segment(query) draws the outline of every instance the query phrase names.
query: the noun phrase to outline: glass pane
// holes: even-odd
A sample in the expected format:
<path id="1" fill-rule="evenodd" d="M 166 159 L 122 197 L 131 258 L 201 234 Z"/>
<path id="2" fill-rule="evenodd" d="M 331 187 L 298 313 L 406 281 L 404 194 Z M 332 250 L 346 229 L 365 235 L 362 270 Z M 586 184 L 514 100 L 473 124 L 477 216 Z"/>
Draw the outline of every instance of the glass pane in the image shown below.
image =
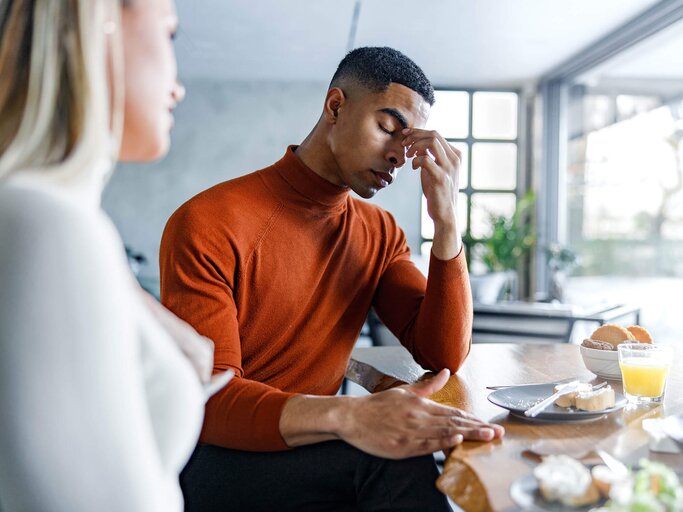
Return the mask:
<path id="1" fill-rule="evenodd" d="M 659 98 L 652 96 L 617 95 L 616 99 L 617 117 L 618 120 L 624 120 L 640 114 L 646 113 L 658 107 L 661 103 Z"/>
<path id="2" fill-rule="evenodd" d="M 421 203 L 422 207 L 421 218 L 421 233 L 423 238 L 428 239 L 432 239 L 434 235 L 434 227 L 433 222 L 427 211 L 427 204 L 426 199 L 423 194 Z M 464 193 L 458 193 L 458 224 L 461 234 L 465 234 L 468 225 L 467 212 L 467 195 Z"/>
<path id="3" fill-rule="evenodd" d="M 463 142 L 450 142 L 450 144 L 461 152 L 460 176 L 459 187 L 461 191 L 466 188 L 468 184 L 468 171 L 469 149 L 467 143 Z"/>
<path id="4" fill-rule="evenodd" d="M 458 193 L 458 218 L 459 228 L 461 235 L 464 235 L 466 231 L 468 226 L 467 207 L 467 195 L 463 193 Z"/>
<path id="5" fill-rule="evenodd" d="M 466 138 L 469 134 L 469 93 L 462 91 L 435 91 L 435 103 L 432 108 L 426 127 L 428 130 L 437 130 L 444 138 Z"/>
<path id="6" fill-rule="evenodd" d="M 475 92 L 473 98 L 473 136 L 477 138 L 498 139 L 515 139 L 517 135 L 518 94 L 510 92 Z"/>
<path id="7" fill-rule="evenodd" d="M 517 145 L 510 143 L 474 143 L 472 150 L 472 187 L 476 189 L 497 189 L 512 190 L 516 188 L 517 166 Z"/>
<path id="8" fill-rule="evenodd" d="M 615 119 L 614 104 L 609 96 L 601 95 L 586 95 L 584 98 L 583 122 L 584 132 L 588 132 L 600 129 L 613 123 Z"/>
<path id="9" fill-rule="evenodd" d="M 493 215 L 504 215 L 510 218 L 514 213 L 516 205 L 516 196 L 511 193 L 477 193 L 472 195 L 471 222 L 471 235 L 475 238 L 481 239 L 489 237 L 492 233 L 490 218 Z"/>

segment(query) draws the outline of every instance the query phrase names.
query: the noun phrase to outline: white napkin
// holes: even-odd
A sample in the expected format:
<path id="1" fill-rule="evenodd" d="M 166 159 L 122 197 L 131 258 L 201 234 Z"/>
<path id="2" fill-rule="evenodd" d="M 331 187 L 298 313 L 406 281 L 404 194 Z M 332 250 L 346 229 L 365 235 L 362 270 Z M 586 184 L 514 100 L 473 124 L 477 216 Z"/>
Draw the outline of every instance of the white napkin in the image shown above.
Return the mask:
<path id="1" fill-rule="evenodd" d="M 683 453 L 683 417 L 677 416 L 671 416 L 664 419 L 646 419 L 642 421 L 642 426 L 649 436 L 649 449 L 654 452 L 678 454 Z"/>

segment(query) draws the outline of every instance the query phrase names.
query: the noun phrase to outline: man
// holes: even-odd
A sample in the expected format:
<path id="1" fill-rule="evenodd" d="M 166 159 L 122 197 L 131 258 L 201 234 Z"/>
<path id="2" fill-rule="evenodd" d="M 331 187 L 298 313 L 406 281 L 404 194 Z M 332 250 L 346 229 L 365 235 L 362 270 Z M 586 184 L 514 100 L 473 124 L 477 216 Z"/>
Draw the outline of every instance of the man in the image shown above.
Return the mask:
<path id="1" fill-rule="evenodd" d="M 201 443 L 181 478 L 189 510 L 450 510 L 444 497 L 433 486 L 438 474 L 430 453 L 459 444 L 464 439 L 490 440 L 503 434 L 503 429 L 424 398 L 442 387 L 468 356 L 471 340 L 472 305 L 467 271 L 456 216 L 460 155 L 437 133 L 423 130 L 434 98 L 433 88 L 420 69 L 404 55 L 389 48 L 360 48 L 349 53 L 341 62 L 327 93 L 321 118 L 301 146 L 288 148 L 284 157 L 270 167 L 211 188 L 188 201 L 170 218 L 161 243 L 162 302 L 215 343 L 215 370 L 234 369 L 237 378 L 208 402 Z M 362 397 L 336 397 L 353 346 L 371 306 L 423 367 L 441 371 L 431 381 Z M 388 212 L 350 196 L 350 190 L 367 199 L 391 183 L 408 156 L 419 173 L 435 231 L 428 281 L 410 261 L 405 236 Z"/>

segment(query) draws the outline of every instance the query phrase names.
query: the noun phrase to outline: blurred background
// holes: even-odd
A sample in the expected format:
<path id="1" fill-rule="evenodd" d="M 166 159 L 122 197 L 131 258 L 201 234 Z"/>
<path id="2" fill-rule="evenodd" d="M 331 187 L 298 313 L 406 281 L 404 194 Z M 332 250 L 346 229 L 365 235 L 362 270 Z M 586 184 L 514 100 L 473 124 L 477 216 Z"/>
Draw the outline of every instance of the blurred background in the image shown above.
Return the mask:
<path id="1" fill-rule="evenodd" d="M 181 23 L 176 42 L 181 79 L 187 88 L 187 99 L 177 108 L 172 149 L 167 158 L 151 166 L 120 165 L 104 194 L 104 209 L 112 216 L 139 268 L 139 280 L 151 290 L 158 289 L 158 247 L 165 221 L 181 203 L 210 186 L 266 166 L 279 159 L 289 144 L 299 144 L 318 120 L 329 80 L 346 52 L 358 46 L 391 46 L 405 53 L 422 67 L 438 91 L 429 123 L 464 153 L 459 205 L 476 303 L 499 312 L 511 307 L 532 318 L 541 314 L 611 321 L 604 313 L 628 304 L 660 342 L 683 339 L 683 124 L 683 0 L 573 0 L 567 3 L 544 0 L 300 0 L 278 1 L 176 0 Z M 395 183 L 372 200 L 394 214 L 407 236 L 416 261 L 423 268 L 433 232 L 423 204 L 418 174 L 403 170 Z"/>

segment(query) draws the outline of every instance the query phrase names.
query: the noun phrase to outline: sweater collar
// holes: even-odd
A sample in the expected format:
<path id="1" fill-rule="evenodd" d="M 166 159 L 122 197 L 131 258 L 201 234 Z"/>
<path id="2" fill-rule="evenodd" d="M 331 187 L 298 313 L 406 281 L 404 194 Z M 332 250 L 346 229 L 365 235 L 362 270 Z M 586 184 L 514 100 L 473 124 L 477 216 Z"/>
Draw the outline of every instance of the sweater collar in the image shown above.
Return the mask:
<path id="1" fill-rule="evenodd" d="M 345 206 L 349 193 L 349 188 L 336 185 L 328 181 L 306 166 L 294 152 L 298 146 L 292 145 L 287 148 L 284 157 L 274 165 L 277 172 L 297 194 L 325 209 L 336 209 Z"/>

